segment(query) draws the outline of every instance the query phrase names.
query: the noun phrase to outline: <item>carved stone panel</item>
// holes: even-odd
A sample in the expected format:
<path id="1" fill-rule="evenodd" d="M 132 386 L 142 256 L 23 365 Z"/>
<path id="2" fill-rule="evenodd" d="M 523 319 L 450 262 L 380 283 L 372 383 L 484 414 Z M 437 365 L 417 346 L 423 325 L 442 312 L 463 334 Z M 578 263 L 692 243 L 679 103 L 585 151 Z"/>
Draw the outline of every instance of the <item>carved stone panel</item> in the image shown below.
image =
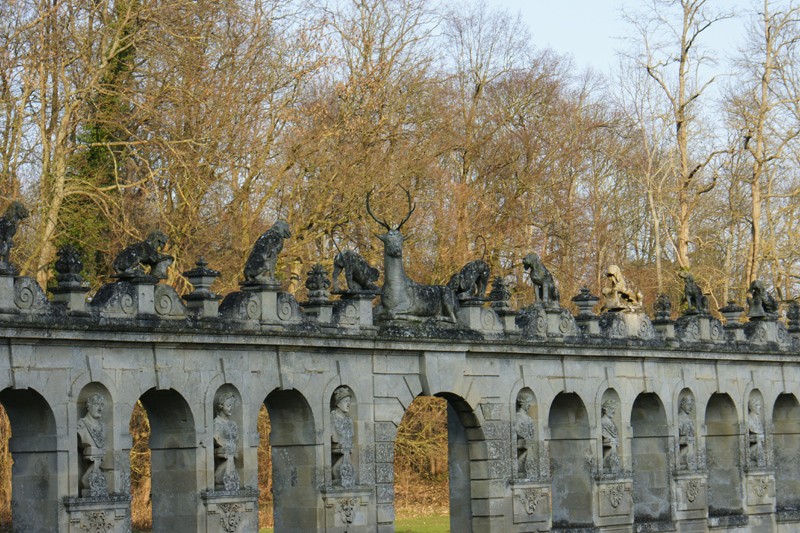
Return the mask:
<path id="1" fill-rule="evenodd" d="M 69 519 L 67 531 L 77 533 L 131 533 L 130 497 L 126 496 L 115 495 L 104 498 L 66 498 L 64 501 Z"/>
<path id="2" fill-rule="evenodd" d="M 352 533 L 362 531 L 367 531 L 371 489 L 364 487 L 355 487 L 351 489 L 329 488 L 325 489 L 323 496 L 325 508 L 325 530 L 329 532 L 345 532 Z"/>
<path id="3" fill-rule="evenodd" d="M 633 511 L 632 480 L 628 479 L 619 479 L 598 482 L 595 487 L 597 516 L 596 517 L 596 525 L 601 526 L 624 524 L 633 523 Z"/>
<path id="4" fill-rule="evenodd" d="M 674 497 L 676 516 L 679 520 L 686 519 L 701 519 L 707 517 L 707 485 L 705 476 L 698 474 L 684 475 L 676 477 L 674 484 Z"/>
<path id="5" fill-rule="evenodd" d="M 516 482 L 511 486 L 513 501 L 513 522 L 516 524 L 528 524 L 537 523 L 540 530 L 546 530 L 550 528 L 551 512 L 551 495 L 549 483 L 536 483 Z"/>
<path id="6" fill-rule="evenodd" d="M 207 491 L 202 493 L 201 497 L 204 502 L 207 516 L 207 533 L 244 533 L 258 530 L 258 518 L 257 505 L 258 491 L 250 489 L 244 489 L 237 491 L 229 491 L 221 492 Z"/>
<path id="7" fill-rule="evenodd" d="M 753 514 L 770 513 L 774 511 L 775 505 L 775 483 L 774 474 L 770 473 L 755 473 L 751 472 L 746 475 L 746 498 L 747 514 Z"/>

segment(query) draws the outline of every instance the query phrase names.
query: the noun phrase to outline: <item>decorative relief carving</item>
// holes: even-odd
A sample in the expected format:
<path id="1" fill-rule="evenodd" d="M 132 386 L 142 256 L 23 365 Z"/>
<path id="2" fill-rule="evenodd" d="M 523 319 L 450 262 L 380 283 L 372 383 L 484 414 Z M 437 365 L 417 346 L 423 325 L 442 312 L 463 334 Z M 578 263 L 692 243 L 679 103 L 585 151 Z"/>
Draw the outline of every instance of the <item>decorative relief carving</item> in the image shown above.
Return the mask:
<path id="1" fill-rule="evenodd" d="M 537 488 L 526 488 L 517 493 L 519 499 L 523 506 L 523 508 L 528 515 L 531 515 L 535 513 L 540 500 L 544 494 L 544 490 Z"/>
<path id="2" fill-rule="evenodd" d="M 701 487 L 701 481 L 697 479 L 692 479 L 687 482 L 685 488 L 687 499 L 690 502 L 694 502 L 699 494 Z"/>
<path id="3" fill-rule="evenodd" d="M 609 486 L 606 492 L 607 497 L 610 505 L 614 508 L 618 508 L 622 501 L 624 495 L 625 489 L 625 484 L 614 484 Z"/>
<path id="4" fill-rule="evenodd" d="M 755 480 L 753 486 L 755 494 L 760 498 L 764 498 L 768 493 L 770 483 L 768 477 L 760 477 Z"/>
<path id="5" fill-rule="evenodd" d="M 83 518 L 79 526 L 81 530 L 90 533 L 106 533 L 114 528 L 113 521 L 109 520 L 106 512 L 102 511 L 91 511 L 83 514 Z"/>
<path id="6" fill-rule="evenodd" d="M 353 524 L 355 517 L 355 511 L 358 500 L 357 498 L 341 498 L 336 500 L 336 513 L 341 524 Z"/>
<path id="7" fill-rule="evenodd" d="M 217 506 L 220 513 L 220 523 L 223 530 L 227 533 L 235 533 L 242 519 L 240 504 L 236 503 L 222 503 Z"/>

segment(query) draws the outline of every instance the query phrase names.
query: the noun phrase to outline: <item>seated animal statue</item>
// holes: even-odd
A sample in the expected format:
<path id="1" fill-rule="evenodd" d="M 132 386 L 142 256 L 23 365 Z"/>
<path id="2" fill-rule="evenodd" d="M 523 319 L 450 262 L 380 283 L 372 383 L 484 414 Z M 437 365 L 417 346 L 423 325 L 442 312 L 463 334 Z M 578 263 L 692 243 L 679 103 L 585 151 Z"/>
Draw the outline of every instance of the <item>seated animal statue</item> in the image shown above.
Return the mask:
<path id="1" fill-rule="evenodd" d="M 455 294 L 458 299 L 484 298 L 490 277 L 490 269 L 488 264 L 484 261 L 479 259 L 468 262 L 460 271 L 452 276 L 447 285 Z"/>
<path id="2" fill-rule="evenodd" d="M 702 291 L 695 281 L 692 275 L 686 271 L 682 271 L 677 275 L 684 280 L 684 295 L 683 300 L 687 305 L 687 314 L 694 314 L 699 313 L 702 314 L 708 314 L 708 297 Z"/>
<path id="3" fill-rule="evenodd" d="M 333 265 L 333 292 L 340 292 L 338 278 L 343 271 L 347 287 L 347 292 L 355 293 L 362 292 L 378 292 L 379 290 L 375 283 L 378 279 L 380 274 L 378 270 L 370 265 L 361 255 L 354 251 L 350 250 L 344 250 L 335 255 Z"/>
<path id="4" fill-rule="evenodd" d="M 541 303 L 544 307 L 559 307 L 560 295 L 553 276 L 541 261 L 538 255 L 534 253 L 529 253 L 523 260 L 523 267 L 528 272 L 530 279 L 534 286 L 536 295 L 537 302 Z"/>
<path id="5" fill-rule="evenodd" d="M 130 278 L 144 276 L 148 274 L 142 267 L 148 267 L 150 276 L 164 280 L 167 276 L 167 270 L 174 260 L 173 256 L 159 252 L 166 245 L 168 238 L 161 230 L 154 230 L 148 234 L 147 238 L 143 241 L 132 244 L 119 253 L 115 259 L 112 266 L 118 278 Z"/>
<path id="6" fill-rule="evenodd" d="M 754 280 L 749 287 L 748 291 L 749 295 L 747 301 L 749 309 L 748 316 L 753 317 L 761 317 L 767 315 L 776 315 L 778 311 L 779 306 L 777 301 L 771 293 L 767 291 L 761 280 Z"/>
<path id="7" fill-rule="evenodd" d="M 22 203 L 15 201 L 8 206 L 5 212 L 4 216 L 0 217 L 0 273 L 11 273 L 16 272 L 10 263 L 10 253 L 13 246 L 13 238 L 17 231 L 18 225 L 21 221 L 28 217 L 29 213 Z"/>
<path id="8" fill-rule="evenodd" d="M 245 282 L 251 284 L 276 284 L 275 273 L 278 256 L 283 248 L 283 241 L 292 236 L 288 225 L 285 221 L 279 220 L 257 239 L 246 262 L 244 270 Z"/>
<path id="9" fill-rule="evenodd" d="M 603 288 L 602 292 L 606 299 L 602 309 L 609 311 L 619 311 L 624 310 L 634 312 L 642 310 L 642 294 L 631 284 L 624 278 L 618 265 L 610 265 L 607 272 L 606 276 L 610 283 L 610 287 Z"/>

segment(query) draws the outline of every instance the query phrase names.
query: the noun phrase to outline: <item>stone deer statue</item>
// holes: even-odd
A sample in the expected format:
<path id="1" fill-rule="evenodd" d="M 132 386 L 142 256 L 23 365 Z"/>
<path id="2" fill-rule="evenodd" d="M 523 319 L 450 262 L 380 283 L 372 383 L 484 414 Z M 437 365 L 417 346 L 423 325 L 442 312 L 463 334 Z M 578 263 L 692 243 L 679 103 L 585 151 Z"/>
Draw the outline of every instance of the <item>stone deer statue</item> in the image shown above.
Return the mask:
<path id="1" fill-rule="evenodd" d="M 404 238 L 400 231 L 417 206 L 412 205 L 410 193 L 405 188 L 409 209 L 402 221 L 394 227 L 374 214 L 370 206 L 370 193 L 367 194 L 366 203 L 367 212 L 375 221 L 386 229 L 386 233 L 378 236 L 384 244 L 384 284 L 382 288 L 380 304 L 376 307 L 376 316 L 380 318 L 395 319 L 417 319 L 433 317 L 452 322 L 456 321 L 455 313 L 456 301 L 453 291 L 446 286 L 428 285 L 419 284 L 408 278 L 403 267 L 402 249 Z"/>

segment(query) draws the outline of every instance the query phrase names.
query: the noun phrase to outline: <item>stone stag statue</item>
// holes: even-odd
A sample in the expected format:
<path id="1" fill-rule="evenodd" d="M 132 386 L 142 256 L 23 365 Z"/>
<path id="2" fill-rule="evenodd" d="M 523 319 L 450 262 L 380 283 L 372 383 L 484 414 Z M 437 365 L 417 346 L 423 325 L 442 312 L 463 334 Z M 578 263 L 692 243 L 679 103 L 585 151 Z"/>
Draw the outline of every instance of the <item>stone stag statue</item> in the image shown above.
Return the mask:
<path id="1" fill-rule="evenodd" d="M 278 256 L 282 249 L 284 240 L 292 236 L 288 225 L 285 221 L 279 220 L 257 239 L 246 262 L 244 270 L 245 282 L 251 284 L 276 284 L 275 273 Z"/>
<path id="2" fill-rule="evenodd" d="M 683 300 L 687 305 L 686 314 L 708 314 L 709 310 L 708 297 L 702 291 L 695 281 L 692 275 L 686 271 L 682 271 L 677 275 L 684 280 L 684 293 Z"/>
<path id="3" fill-rule="evenodd" d="M 0 219 L 0 275 L 13 275 L 17 272 L 10 262 L 10 252 L 14 245 L 13 240 L 20 222 L 28 217 L 29 213 L 22 203 L 14 200 L 7 208 L 4 214 Z"/>
<path id="4" fill-rule="evenodd" d="M 608 269 L 606 276 L 611 286 L 601 289 L 606 300 L 602 308 L 607 311 L 629 311 L 634 312 L 642 310 L 642 294 L 631 284 L 624 278 L 618 265 L 611 265 Z"/>
<path id="5" fill-rule="evenodd" d="M 550 272 L 544 265 L 536 253 L 529 253 L 523 260 L 523 268 L 527 271 L 535 289 L 537 302 L 542 304 L 545 307 L 559 307 L 560 295 L 553 276 Z"/>
<path id="6" fill-rule="evenodd" d="M 108 495 L 107 481 L 101 468 L 107 445 L 105 427 L 101 418 L 105 404 L 105 398 L 99 393 L 93 393 L 86 400 L 87 414 L 78 421 L 77 428 L 79 446 L 83 459 L 89 464 L 81 479 L 81 495 L 85 497 L 99 497 Z"/>
<path id="7" fill-rule="evenodd" d="M 346 387 L 339 387 L 334 391 L 333 398 L 334 407 L 331 412 L 331 423 L 332 429 L 331 433 L 332 455 L 332 478 L 333 484 L 348 488 L 355 486 L 355 470 L 351 460 L 354 438 L 354 425 L 349 412 L 352 399 L 352 392 Z"/>
<path id="8" fill-rule="evenodd" d="M 165 254 L 160 251 L 166 244 L 168 239 L 166 235 L 158 229 L 150 232 L 145 240 L 130 245 L 117 255 L 112 265 L 119 278 L 128 278 L 141 277 L 146 275 L 143 267 L 149 267 L 149 275 L 159 279 L 165 279 L 167 275 L 167 270 L 174 260 L 173 256 Z"/>
<path id="9" fill-rule="evenodd" d="M 537 477 L 537 463 L 535 455 L 535 424 L 528 412 L 534 399 L 530 392 L 522 391 L 517 398 L 517 408 L 514 428 L 516 435 L 517 461 L 517 471 L 521 479 L 531 479 Z"/>
<path id="10" fill-rule="evenodd" d="M 381 300 L 376 309 L 376 316 L 390 319 L 401 318 L 417 318 L 434 317 L 455 323 L 456 297 L 448 286 L 425 285 L 419 284 L 409 279 L 405 272 L 402 257 L 402 247 L 404 238 L 400 231 L 403 225 L 410 217 L 416 206 L 412 206 L 409 190 L 403 189 L 406 193 L 409 209 L 403 220 L 394 229 L 385 221 L 377 218 L 371 210 L 369 201 L 371 192 L 366 197 L 366 208 L 371 217 L 386 229 L 386 233 L 379 236 L 384 244 L 384 283 L 381 294 Z"/>
<path id="11" fill-rule="evenodd" d="M 236 396 L 231 392 L 220 395 L 215 407 L 216 415 L 214 421 L 215 488 L 219 490 L 232 491 L 240 490 L 240 478 L 234 462 L 238 454 L 239 429 L 238 425 L 232 418 L 233 410 L 236 403 Z"/>

